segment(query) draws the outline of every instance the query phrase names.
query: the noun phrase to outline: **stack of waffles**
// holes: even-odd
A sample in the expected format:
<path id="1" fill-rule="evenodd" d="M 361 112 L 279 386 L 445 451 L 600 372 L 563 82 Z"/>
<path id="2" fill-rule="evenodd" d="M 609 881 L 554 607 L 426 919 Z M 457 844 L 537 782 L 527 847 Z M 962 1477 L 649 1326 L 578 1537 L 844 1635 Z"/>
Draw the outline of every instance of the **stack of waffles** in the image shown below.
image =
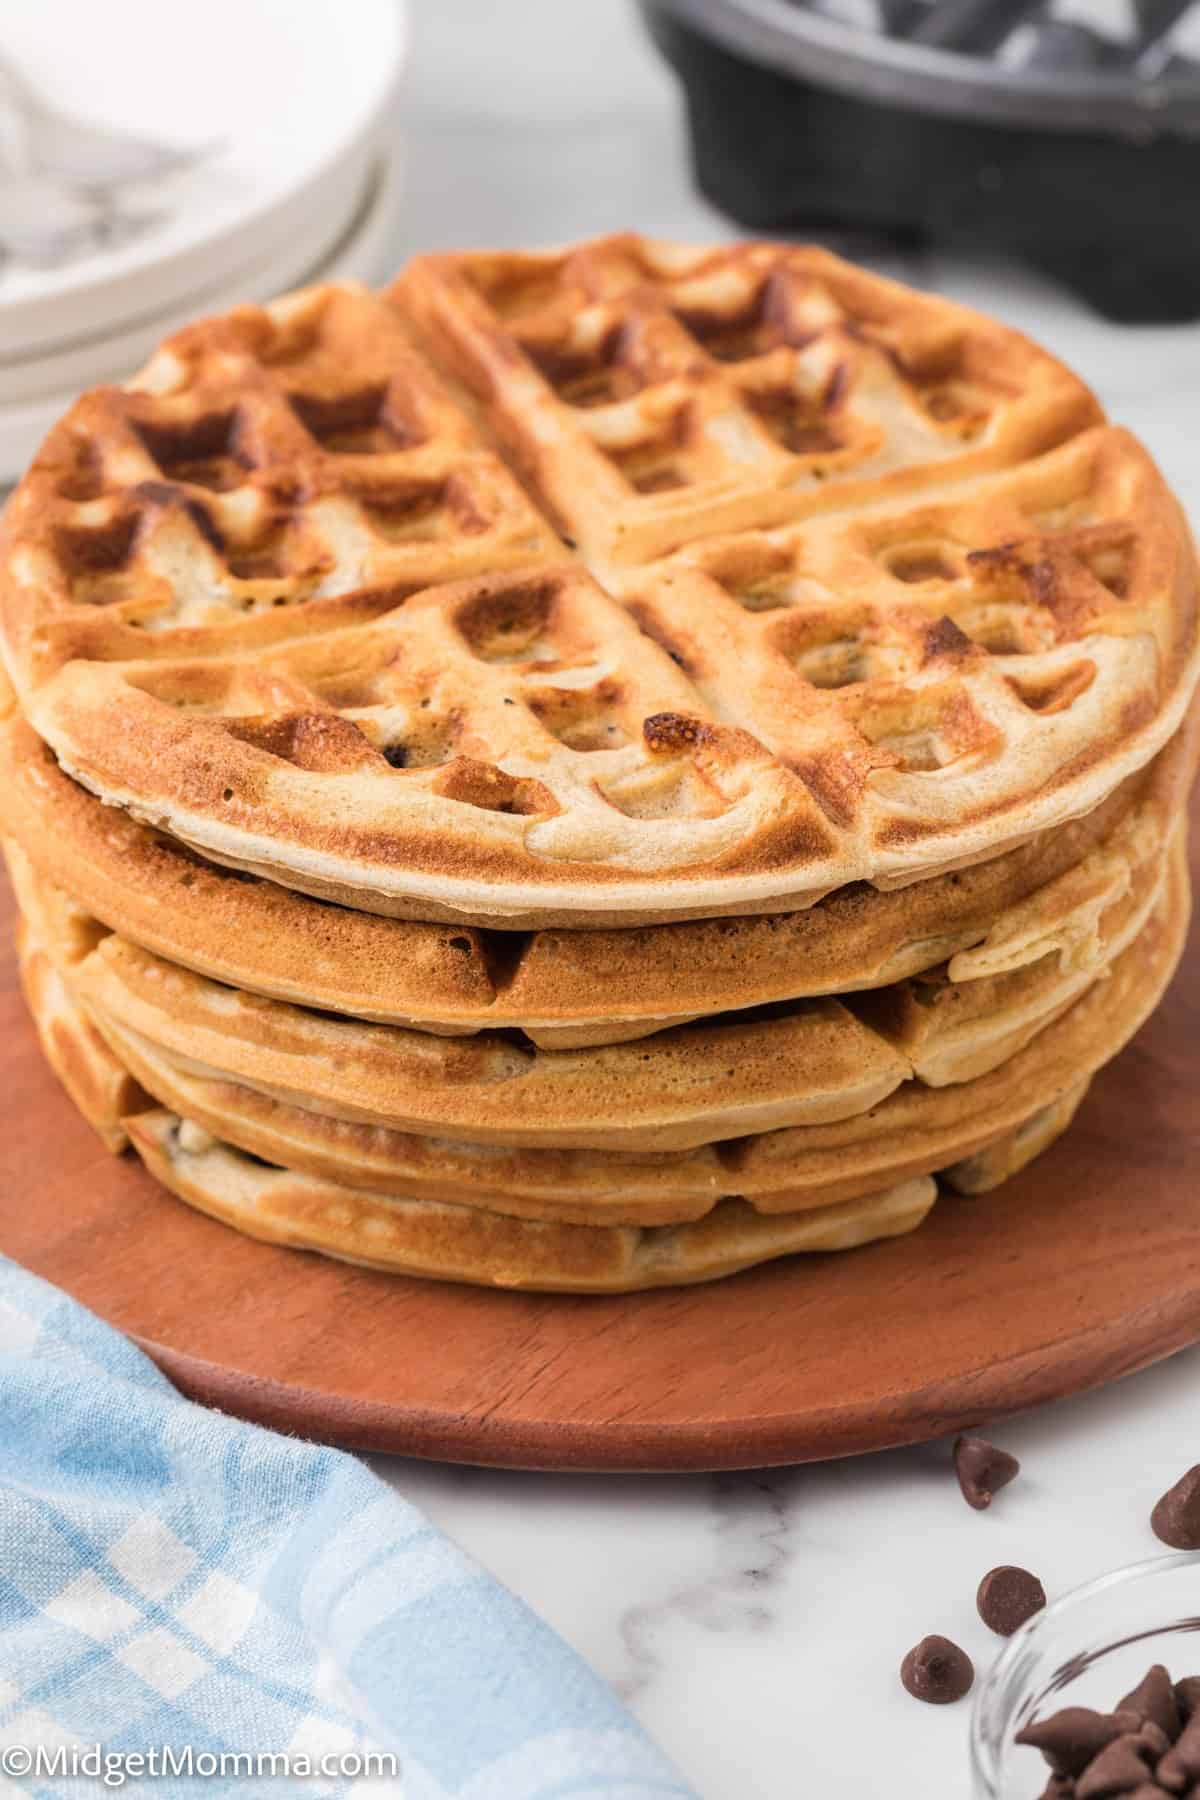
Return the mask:
<path id="1" fill-rule="evenodd" d="M 1008 329 L 805 248 L 755 245 L 689 251 L 624 235 L 563 252 L 419 258 L 385 295 L 328 287 L 198 324 L 170 340 L 129 387 L 87 394 L 55 429 L 8 507 L 2 548 L 2 633 L 12 690 L 0 738 L 0 820 L 20 908 L 24 980 L 49 1058 L 114 1149 L 128 1142 L 174 1194 L 250 1234 L 380 1267 L 482 1283 L 585 1291 L 696 1281 L 792 1251 L 844 1249 L 917 1226 L 935 1199 L 994 1188 L 1064 1130 L 1095 1072 L 1135 1033 L 1172 977 L 1189 912 L 1182 814 L 1196 749 L 1188 714 L 1198 671 L 1196 560 L 1181 512 L 1147 455 L 1060 364 Z"/>

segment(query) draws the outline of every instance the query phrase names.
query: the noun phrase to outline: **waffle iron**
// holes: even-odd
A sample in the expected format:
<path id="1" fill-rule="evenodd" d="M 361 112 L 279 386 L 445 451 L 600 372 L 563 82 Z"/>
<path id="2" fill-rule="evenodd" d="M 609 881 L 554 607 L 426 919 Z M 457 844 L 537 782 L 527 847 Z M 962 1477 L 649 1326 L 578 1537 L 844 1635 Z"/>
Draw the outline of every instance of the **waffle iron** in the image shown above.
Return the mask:
<path id="1" fill-rule="evenodd" d="M 948 242 L 1014 253 L 1062 281 L 1108 318 L 1134 324 L 1200 319 L 1200 66 L 1177 41 L 1188 34 L 1189 0 L 1131 0 L 1119 11 L 1039 0 L 640 0 L 653 37 L 680 77 L 685 92 L 697 182 L 708 199 L 744 227 L 765 233 L 847 228 L 885 234 L 911 247 Z"/>

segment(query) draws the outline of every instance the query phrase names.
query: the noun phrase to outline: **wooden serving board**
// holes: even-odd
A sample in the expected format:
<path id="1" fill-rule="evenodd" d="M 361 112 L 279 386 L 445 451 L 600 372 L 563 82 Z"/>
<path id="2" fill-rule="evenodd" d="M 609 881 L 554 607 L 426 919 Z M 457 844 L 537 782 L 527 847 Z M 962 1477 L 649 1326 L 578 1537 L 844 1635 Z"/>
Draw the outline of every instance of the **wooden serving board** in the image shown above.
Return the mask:
<path id="1" fill-rule="evenodd" d="M 391 1277 L 247 1240 L 168 1195 L 132 1159 L 106 1153 L 44 1064 L 17 988 L 7 897 L 0 901 L 0 1249 L 64 1288 L 137 1340 L 188 1395 L 267 1425 L 357 1448 L 512 1467 L 618 1471 L 715 1470 L 818 1459 L 921 1440 L 1115 1379 L 1200 1338 L 1200 944 L 1194 942 L 1170 996 L 1133 1045 L 1097 1079 L 1069 1134 L 1018 1178 L 982 1200 L 943 1199 L 917 1234 L 844 1255 L 791 1259 L 711 1285 L 618 1298 L 527 1296 Z"/>

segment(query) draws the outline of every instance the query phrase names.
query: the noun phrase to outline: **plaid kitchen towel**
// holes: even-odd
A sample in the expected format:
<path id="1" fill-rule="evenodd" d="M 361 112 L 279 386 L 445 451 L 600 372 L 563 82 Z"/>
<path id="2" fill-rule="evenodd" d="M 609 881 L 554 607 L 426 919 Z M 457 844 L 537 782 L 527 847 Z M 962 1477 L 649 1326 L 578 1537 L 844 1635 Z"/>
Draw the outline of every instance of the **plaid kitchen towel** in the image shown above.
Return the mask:
<path id="1" fill-rule="evenodd" d="M 185 1401 L 136 1347 L 63 1294 L 0 1257 L 0 1792 L 60 1799 L 117 1790 L 161 1795 L 404 1796 L 404 1800 L 635 1800 L 692 1794 L 605 1686 L 523 1605 L 351 1456 L 252 1427 Z"/>

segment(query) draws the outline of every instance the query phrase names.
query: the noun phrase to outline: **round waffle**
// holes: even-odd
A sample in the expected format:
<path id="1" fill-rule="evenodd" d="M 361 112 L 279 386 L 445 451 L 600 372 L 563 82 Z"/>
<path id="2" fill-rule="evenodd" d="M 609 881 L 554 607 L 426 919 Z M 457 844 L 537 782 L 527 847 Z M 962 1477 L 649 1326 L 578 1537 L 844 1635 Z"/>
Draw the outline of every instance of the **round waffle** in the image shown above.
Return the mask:
<path id="1" fill-rule="evenodd" d="M 224 1077 L 271 1097 L 357 1123 L 490 1144 L 631 1150 L 684 1148 L 798 1124 L 830 1124 L 868 1114 L 903 1084 L 968 1081 L 1012 1056 L 1087 989 L 1096 971 L 1066 966 L 1054 954 L 1013 971 L 961 983 L 923 978 L 863 997 L 859 1014 L 835 1000 L 805 1001 L 667 1031 L 636 1044 L 553 1052 L 540 1052 L 506 1034 L 483 1034 L 466 1041 L 346 1020 L 240 992 L 193 974 L 109 933 L 31 871 L 19 853 L 12 866 L 23 911 L 102 1030 L 110 1022 L 197 1074 Z M 1155 903 L 1163 872 L 1162 861 L 1150 861 L 1100 920 L 1100 938 L 1113 958 L 1137 938 Z"/>
<path id="2" fill-rule="evenodd" d="M 939 1171 L 970 1192 L 982 1191 L 1013 1173 L 1067 1123 L 1092 1073 L 1117 1054 L 1157 1004 L 1182 952 L 1190 914 L 1184 857 L 1176 852 L 1161 906 L 1138 939 L 1070 1009 L 1000 1067 L 966 1084 L 937 1088 L 907 1081 L 870 1112 L 831 1124 L 789 1128 L 678 1152 L 570 1151 L 464 1143 L 341 1121 L 220 1078 L 198 1074 L 109 1020 L 104 1032 L 119 1058 L 155 1098 L 253 1155 L 356 1187 L 457 1201 L 467 1192 L 489 1210 L 578 1222 L 669 1223 L 701 1216 L 722 1198 L 737 1195 L 764 1213 L 789 1212 L 860 1196 L 911 1176 Z"/>
<path id="3" fill-rule="evenodd" d="M 849 1249 L 920 1225 L 936 1197 L 934 1182 L 917 1178 L 853 1201 L 815 1207 L 796 1217 L 769 1219 L 738 1200 L 723 1201 L 697 1221 L 658 1229 L 606 1224 L 579 1225 L 494 1213 L 476 1206 L 362 1190 L 267 1164 L 215 1139 L 194 1122 L 153 1106 L 63 986 L 50 959 L 25 933 L 21 961 L 27 997 L 50 1061 L 84 1114 L 114 1150 L 131 1141 L 151 1173 L 178 1196 L 251 1236 L 397 1272 L 501 1286 L 582 1292 L 630 1289 L 712 1279 L 784 1254 Z"/>
<path id="4" fill-rule="evenodd" d="M 362 1018 L 456 1036 L 490 1028 L 519 1028 L 540 1047 L 569 1047 L 629 1040 L 687 1020 L 782 1000 L 881 987 L 951 959 L 954 979 L 1007 972 L 1056 951 L 1075 967 L 1097 966 L 1104 956 L 1097 921 L 1167 839 L 1191 778 L 1200 734 L 1200 715 L 1190 718 L 1164 751 L 1092 812 L 985 864 L 886 893 L 862 886 L 838 891 L 804 912 L 653 927 L 519 935 L 400 921 L 324 904 L 255 876 L 234 875 L 118 810 L 105 807 L 65 774 L 29 725 L 15 712 L 0 725 L 0 832 L 15 840 L 41 873 L 118 934 L 196 972 L 241 989 Z"/>
<path id="5" fill-rule="evenodd" d="M 469 1207 L 377 1183 L 370 1189 L 344 1184 L 323 1170 L 294 1172 L 222 1143 L 192 1117 L 138 1105 L 138 1116 L 108 1120 L 109 1131 L 126 1130 L 151 1171 L 177 1194 L 252 1235 L 394 1270 L 495 1284 L 576 1290 L 629 1288 L 711 1278 L 779 1254 L 848 1248 L 919 1225 L 934 1197 L 933 1182 L 914 1177 L 852 1200 L 810 1199 L 806 1209 L 780 1216 L 731 1196 L 712 1197 L 702 1216 L 680 1223 L 565 1222 L 490 1211 L 473 1189 Z M 980 1192 L 1006 1178 L 1064 1130 L 1088 1083 L 1086 1078 L 946 1173 L 963 1192 Z M 26 985 L 40 1030 L 64 1043 L 77 1034 L 87 1042 L 88 1060 L 110 1064 L 104 1088 L 115 1097 L 127 1075 L 109 1045 L 95 1038 L 82 1011 L 57 980 L 49 957 L 26 935 L 22 950 Z M 1172 935 L 1169 929 L 1155 948 L 1152 933 L 1144 939 L 1149 957 L 1141 975 L 1157 971 Z M 1128 961 L 1114 973 L 1118 1004 L 1126 997 Z M 1181 919 L 1186 923 L 1186 885 L 1177 885 Z M 68 1080 L 79 1063 L 69 1056 L 63 1067 Z M 205 1085 L 183 1078 L 194 1094 Z M 1086 999 L 1068 1017 L 1088 1011 Z M 1042 1044 L 1063 1027 L 1043 1033 Z"/>
<path id="6" fill-rule="evenodd" d="M 1045 1032 L 1019 1057 L 1008 1087 L 991 1077 L 940 1094 L 925 1107 L 914 1084 L 910 1109 L 892 1095 L 879 1110 L 904 1129 L 890 1150 L 873 1124 L 864 1135 L 858 1167 L 846 1127 L 803 1127 L 677 1152 L 531 1150 L 423 1137 L 341 1121 L 270 1097 L 213 1075 L 198 1075 L 108 1019 L 101 1034 L 59 981 L 58 990 L 105 1047 L 113 1064 L 165 1107 L 214 1137 L 272 1164 L 369 1191 L 477 1205 L 489 1212 L 576 1224 L 665 1225 L 701 1218 L 725 1198 L 741 1197 L 761 1213 L 799 1212 L 875 1193 L 882 1183 L 936 1172 L 964 1193 L 981 1193 L 1009 1178 L 1065 1130 L 1088 1088 L 1090 1073 L 1030 1110 L 1027 1091 L 1018 1091 L 1015 1076 L 1063 1075 L 1062 1056 L 1069 1042 L 1099 1042 L 1098 1019 L 1075 1011 Z M 143 1108 L 134 1104 L 94 1125 L 118 1148 L 124 1141 L 126 1115 Z M 930 1129 L 919 1149 L 913 1149 L 923 1121 Z M 59 1074 L 80 1103 L 68 1073 L 59 1064 Z M 978 1099 L 987 1103 L 983 1113 L 970 1110 Z M 838 1148 L 847 1152 L 834 1168 Z"/>
<path id="7" fill-rule="evenodd" d="M 491 1214 L 472 1207 L 361 1192 L 255 1162 L 230 1147 L 188 1130 L 188 1122 L 156 1110 L 129 1120 L 130 1139 L 152 1175 L 182 1199 L 256 1237 L 395 1272 L 503 1287 L 572 1292 L 620 1292 L 715 1279 L 787 1254 L 849 1249 L 915 1229 L 924 1219 L 937 1196 L 934 1181 L 920 1178 L 871 1197 L 788 1217 L 764 1217 L 737 1200 L 723 1202 L 699 1222 L 655 1228 L 571 1225 Z"/>
<path id="8" fill-rule="evenodd" d="M 1100 1036 L 1085 1004 L 1039 1039 L 1039 1057 L 1016 1058 L 1025 1082 L 1046 1079 L 1054 1097 L 1027 1114 L 994 1083 L 972 1085 L 984 1103 L 984 1114 L 960 1106 L 958 1119 L 930 1112 L 924 1158 L 911 1156 L 914 1125 L 910 1118 L 894 1176 L 881 1157 L 868 1155 L 860 1172 L 820 1167 L 829 1132 L 815 1127 L 774 1134 L 779 1143 L 791 1142 L 791 1189 L 782 1195 L 768 1155 L 766 1185 L 754 1176 L 754 1146 L 772 1144 L 770 1136 L 674 1153 L 531 1151 L 418 1137 L 386 1128 L 354 1125 L 270 1098 L 238 1084 L 189 1071 L 135 1034 L 106 1019 L 103 1034 L 67 987 L 52 959 L 25 925 L 19 935 L 21 979 L 47 1057 L 82 1113 L 114 1152 L 127 1146 L 129 1118 L 156 1105 L 187 1120 L 193 1145 L 205 1134 L 266 1163 L 367 1192 L 481 1207 L 484 1212 L 573 1224 L 659 1226 L 701 1219 L 725 1199 L 740 1198 L 762 1213 L 808 1211 L 873 1193 L 936 1168 L 964 1192 L 982 1192 L 1016 1172 L 1065 1130 L 1089 1085 L 1090 1074 L 1060 1091 L 1064 1054 L 1074 1045 L 1094 1061 Z M 1123 1025 L 1130 1009 L 1122 986 L 1118 1005 Z M 742 1183 L 731 1172 L 739 1165 L 746 1173 Z"/>
<path id="9" fill-rule="evenodd" d="M 1092 808 L 1156 753 L 1178 725 L 1197 675 L 1194 557 L 1179 511 L 1144 451 L 1100 418 L 1087 389 L 1015 333 L 812 252 L 773 245 L 691 253 L 623 238 L 555 257 L 435 259 L 412 270 L 387 303 L 355 290 L 319 290 L 193 327 L 170 342 L 129 390 L 88 395 L 56 429 L 7 510 L 0 554 L 0 620 L 6 657 L 30 721 L 84 785 L 218 860 L 368 911 L 511 926 L 622 923 L 793 909 L 856 880 L 891 886 L 990 857 Z M 409 346 L 414 331 L 442 366 L 443 380 Z M 559 532 L 579 547 L 608 590 L 571 556 Z M 540 516 L 502 459 L 536 487 Z"/>

